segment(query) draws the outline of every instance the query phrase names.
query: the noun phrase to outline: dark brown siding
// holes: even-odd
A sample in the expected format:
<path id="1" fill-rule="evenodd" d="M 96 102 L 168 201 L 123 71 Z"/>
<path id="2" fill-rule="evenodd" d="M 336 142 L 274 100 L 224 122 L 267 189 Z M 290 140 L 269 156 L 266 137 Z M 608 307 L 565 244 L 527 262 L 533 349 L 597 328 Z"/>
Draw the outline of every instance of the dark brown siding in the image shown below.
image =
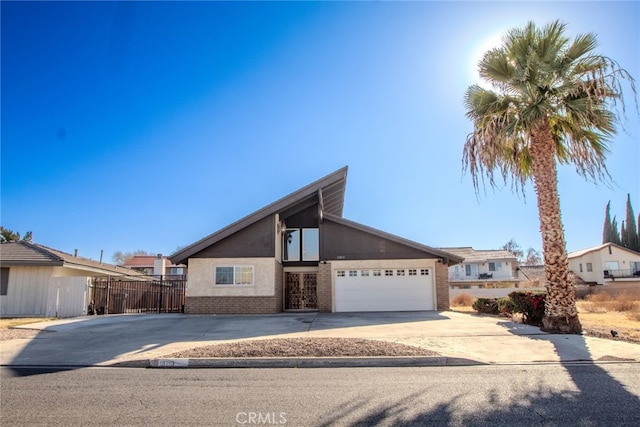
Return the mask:
<path id="1" fill-rule="evenodd" d="M 215 258 L 256 257 L 275 257 L 275 228 L 273 216 L 269 216 L 246 228 L 193 255 L 192 258 Z"/>
<path id="2" fill-rule="evenodd" d="M 280 217 L 285 223 L 288 228 L 318 228 L 318 204 L 313 205 L 295 214 L 291 215 L 287 217 Z"/>
<path id="3" fill-rule="evenodd" d="M 320 228 L 321 240 L 320 256 L 321 260 L 339 260 L 343 259 L 347 260 L 392 259 L 420 259 L 431 258 L 423 252 L 389 240 L 329 221 L 324 221 Z"/>

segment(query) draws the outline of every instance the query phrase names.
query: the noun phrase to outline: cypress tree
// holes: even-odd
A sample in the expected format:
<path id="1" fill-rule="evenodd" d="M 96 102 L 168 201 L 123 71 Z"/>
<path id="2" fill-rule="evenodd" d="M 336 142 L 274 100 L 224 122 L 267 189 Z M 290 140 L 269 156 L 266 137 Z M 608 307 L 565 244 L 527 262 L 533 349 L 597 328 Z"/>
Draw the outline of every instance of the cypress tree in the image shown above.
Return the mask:
<path id="1" fill-rule="evenodd" d="M 611 238 L 610 242 L 615 243 L 613 244 L 621 245 L 621 238 L 620 234 L 618 230 L 618 226 L 616 217 L 614 215 L 611 225 L 610 233 L 611 231 Z"/>
<path id="2" fill-rule="evenodd" d="M 612 238 L 611 232 L 612 224 L 610 214 L 610 201 L 606 204 L 605 217 L 603 228 L 602 241 L 603 245 L 605 243 L 611 242 L 611 238 Z"/>
<path id="3" fill-rule="evenodd" d="M 622 245 L 634 251 L 640 251 L 640 242 L 638 237 L 638 233 L 633 210 L 630 199 L 630 194 L 628 194 L 626 206 L 626 221 L 625 229 L 621 232 L 625 235 L 624 240 L 627 243 Z"/>

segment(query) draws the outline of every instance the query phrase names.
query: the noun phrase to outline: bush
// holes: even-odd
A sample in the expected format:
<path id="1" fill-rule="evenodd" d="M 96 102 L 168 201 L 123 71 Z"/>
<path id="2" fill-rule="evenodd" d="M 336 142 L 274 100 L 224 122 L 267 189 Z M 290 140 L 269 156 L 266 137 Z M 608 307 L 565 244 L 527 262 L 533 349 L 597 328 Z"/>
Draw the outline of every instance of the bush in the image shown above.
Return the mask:
<path id="1" fill-rule="evenodd" d="M 473 303 L 472 308 L 480 313 L 493 314 L 499 314 L 498 305 L 497 300 L 493 298 L 479 298 Z"/>
<path id="2" fill-rule="evenodd" d="M 523 322 L 527 324 L 540 325 L 544 316 L 545 308 L 545 302 L 546 294 L 542 293 L 537 293 L 516 291 L 509 294 L 509 298 L 513 304 L 512 313 L 523 313 Z"/>
<path id="3" fill-rule="evenodd" d="M 507 315 L 511 315 L 515 312 L 514 309 L 514 305 L 510 298 L 506 297 L 497 300 L 498 310 L 499 314 Z"/>
<path id="4" fill-rule="evenodd" d="M 467 293 L 460 293 L 452 298 L 451 303 L 452 306 L 457 307 L 467 307 L 472 306 L 473 302 L 474 304 L 475 299 L 474 297 Z"/>
<path id="5" fill-rule="evenodd" d="M 479 313 L 511 315 L 515 313 L 523 313 L 523 323 L 534 325 L 540 325 L 544 315 L 546 294 L 542 293 L 537 293 L 517 291 L 509 294 L 508 297 L 498 299 L 492 298 L 478 298 L 472 307 Z"/>

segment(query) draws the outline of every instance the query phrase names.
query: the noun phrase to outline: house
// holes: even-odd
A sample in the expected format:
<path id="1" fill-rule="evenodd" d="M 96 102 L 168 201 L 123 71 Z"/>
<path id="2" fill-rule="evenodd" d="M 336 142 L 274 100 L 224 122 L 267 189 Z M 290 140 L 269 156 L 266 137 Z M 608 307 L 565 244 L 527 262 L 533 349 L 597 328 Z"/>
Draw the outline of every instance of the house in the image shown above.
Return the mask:
<path id="1" fill-rule="evenodd" d="M 0 313 L 2 317 L 18 317 L 23 316 L 70 317 L 88 314 L 90 277 L 101 276 L 139 276 L 141 273 L 125 268 L 111 265 L 69 254 L 45 246 L 22 241 L 17 242 L 0 243 L 0 264 L 1 276 L 0 299 Z"/>
<path id="2" fill-rule="evenodd" d="M 457 256 L 342 218 L 347 174 L 346 166 L 188 246 L 169 257 L 174 264 L 187 264 L 189 270 L 185 308 L 185 313 L 276 313 L 292 310 L 318 310 L 324 312 L 428 310 L 446 310 L 449 304 L 447 267 L 462 260 Z"/>
<path id="3" fill-rule="evenodd" d="M 448 268 L 448 278 L 450 285 L 453 289 L 475 289 L 505 287 L 516 287 L 519 281 L 517 270 L 518 266 L 517 258 L 511 253 L 505 250 L 476 250 L 471 247 L 453 247 L 440 249 L 464 259 L 461 264 L 453 265 Z"/>
<path id="4" fill-rule="evenodd" d="M 160 276 L 169 276 L 186 275 L 187 273 L 186 266 L 182 264 L 178 265 L 173 263 L 166 257 L 160 254 L 156 255 L 136 255 L 127 259 L 122 265 L 124 267 L 135 270 L 147 275 Z"/>
<path id="5" fill-rule="evenodd" d="M 634 251 L 613 243 L 606 243 L 601 245 L 574 252 L 568 253 L 569 265 L 570 269 L 588 284 L 593 284 L 604 285 L 613 282 L 636 281 L 640 282 L 640 253 Z"/>

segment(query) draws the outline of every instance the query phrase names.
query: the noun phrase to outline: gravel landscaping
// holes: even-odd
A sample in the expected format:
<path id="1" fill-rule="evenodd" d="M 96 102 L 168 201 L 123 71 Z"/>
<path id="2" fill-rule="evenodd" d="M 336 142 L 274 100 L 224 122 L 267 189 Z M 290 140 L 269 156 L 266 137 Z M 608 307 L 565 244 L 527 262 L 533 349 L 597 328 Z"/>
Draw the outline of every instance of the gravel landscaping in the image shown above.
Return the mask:
<path id="1" fill-rule="evenodd" d="M 281 339 L 254 340 L 205 346 L 179 352 L 164 357 L 179 358 L 213 358 L 268 357 L 339 357 L 388 356 L 438 356 L 438 353 L 423 348 L 390 342 L 364 339 L 332 338 L 285 338 Z"/>

